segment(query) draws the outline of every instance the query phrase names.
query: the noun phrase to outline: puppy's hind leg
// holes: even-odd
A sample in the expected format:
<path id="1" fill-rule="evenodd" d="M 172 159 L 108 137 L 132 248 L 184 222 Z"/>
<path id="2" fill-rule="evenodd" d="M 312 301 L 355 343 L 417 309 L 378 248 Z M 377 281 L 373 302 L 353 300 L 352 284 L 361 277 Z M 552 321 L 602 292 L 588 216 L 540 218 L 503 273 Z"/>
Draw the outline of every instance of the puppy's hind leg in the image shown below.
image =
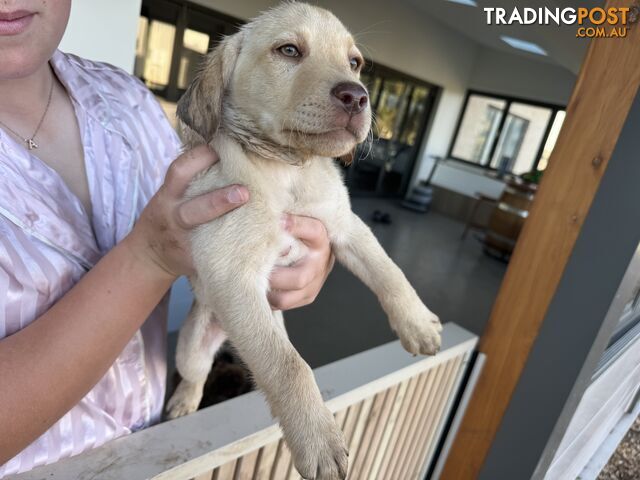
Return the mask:
<path id="1" fill-rule="evenodd" d="M 202 398 L 204 385 L 212 365 L 213 359 L 215 354 L 225 340 L 226 336 L 208 308 L 194 300 L 191 310 L 179 333 L 178 343 L 176 353 L 176 367 L 182 379 L 166 406 L 168 418 L 173 419 L 196 411 Z"/>

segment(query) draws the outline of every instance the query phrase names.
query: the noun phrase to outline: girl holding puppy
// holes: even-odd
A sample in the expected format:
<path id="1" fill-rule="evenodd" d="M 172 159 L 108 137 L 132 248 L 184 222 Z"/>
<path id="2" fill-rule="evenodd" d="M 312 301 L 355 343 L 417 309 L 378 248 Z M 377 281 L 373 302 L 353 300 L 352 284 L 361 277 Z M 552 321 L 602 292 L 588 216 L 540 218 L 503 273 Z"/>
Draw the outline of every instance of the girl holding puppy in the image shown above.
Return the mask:
<path id="1" fill-rule="evenodd" d="M 151 93 L 136 79 L 111 66 L 67 55 L 57 50 L 69 17 L 71 0 L 1 0 L 0 5 L 0 380 L 0 478 L 70 456 L 159 421 L 165 391 L 167 294 L 176 277 L 193 273 L 188 238 L 190 230 L 248 202 L 250 194 L 242 185 L 233 185 L 187 201 L 181 197 L 193 177 L 219 160 L 206 145 L 179 155 L 180 143 Z M 320 222 L 312 218 L 287 216 L 282 225 L 309 246 L 310 254 L 299 264 L 273 272 L 269 299 L 274 308 L 286 310 L 312 302 L 331 269 L 332 257 L 326 231 Z"/>

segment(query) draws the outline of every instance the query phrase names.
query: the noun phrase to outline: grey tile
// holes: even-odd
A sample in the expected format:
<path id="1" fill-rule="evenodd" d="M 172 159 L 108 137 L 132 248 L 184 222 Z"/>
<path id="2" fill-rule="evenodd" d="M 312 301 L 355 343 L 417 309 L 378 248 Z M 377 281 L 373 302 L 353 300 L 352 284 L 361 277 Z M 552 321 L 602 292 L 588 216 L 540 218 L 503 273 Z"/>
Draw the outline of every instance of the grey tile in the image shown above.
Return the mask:
<path id="1" fill-rule="evenodd" d="M 460 240 L 463 224 L 437 213 L 419 214 L 401 208 L 395 200 L 355 198 L 353 202 L 354 211 L 368 223 L 387 252 L 400 267 L 426 304 L 445 322 L 454 322 L 479 335 L 486 324 L 507 265 L 483 255 L 481 244 L 470 234 L 465 241 Z M 292 341 L 302 355 L 313 368 L 393 340 L 395 336 L 388 326 L 387 320 L 374 295 L 357 279 L 343 268 L 337 265 L 313 305 L 285 313 L 286 324 Z M 374 224 L 369 219 L 375 208 L 392 213 L 392 225 Z"/>

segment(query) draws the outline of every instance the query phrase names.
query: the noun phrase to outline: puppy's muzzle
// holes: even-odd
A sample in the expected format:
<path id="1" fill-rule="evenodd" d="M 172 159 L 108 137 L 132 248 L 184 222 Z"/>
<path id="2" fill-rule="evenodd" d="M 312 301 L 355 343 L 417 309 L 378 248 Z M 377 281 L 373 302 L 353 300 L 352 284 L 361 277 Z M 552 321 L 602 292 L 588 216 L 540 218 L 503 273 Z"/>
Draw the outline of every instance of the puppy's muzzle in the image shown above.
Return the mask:
<path id="1" fill-rule="evenodd" d="M 336 85 L 331 91 L 332 99 L 338 106 L 342 108 L 351 115 L 354 115 L 362 112 L 368 106 L 368 95 L 366 90 L 359 84 L 352 82 L 343 82 Z"/>

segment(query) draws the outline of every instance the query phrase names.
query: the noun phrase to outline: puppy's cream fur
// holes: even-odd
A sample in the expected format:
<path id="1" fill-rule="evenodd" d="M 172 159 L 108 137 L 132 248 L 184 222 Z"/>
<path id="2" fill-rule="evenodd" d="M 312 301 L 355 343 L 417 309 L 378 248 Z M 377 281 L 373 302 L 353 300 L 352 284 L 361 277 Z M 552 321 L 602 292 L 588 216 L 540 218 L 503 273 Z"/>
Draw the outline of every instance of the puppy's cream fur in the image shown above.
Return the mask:
<path id="1" fill-rule="evenodd" d="M 323 402 L 311 370 L 288 340 L 281 313 L 272 311 L 268 303 L 269 274 L 275 265 L 290 264 L 304 256 L 306 247 L 282 230 L 280 220 L 284 212 L 314 217 L 324 223 L 337 259 L 360 278 L 377 296 L 403 346 L 413 354 L 435 354 L 439 348 L 441 327 L 437 317 L 423 304 L 398 267 L 388 257 L 366 225 L 351 210 L 348 194 L 333 158 L 345 154 L 366 138 L 370 127 L 370 108 L 352 115 L 331 98 L 331 90 L 343 81 L 360 84 L 359 73 L 362 57 L 348 31 L 330 12 L 301 3 L 288 3 L 268 11 L 225 40 L 208 56 L 202 70 L 177 107 L 187 148 L 208 141 L 222 160 L 196 179 L 187 192 L 192 197 L 233 183 L 247 185 L 251 199 L 245 206 L 193 231 L 192 246 L 197 275 L 190 279 L 197 299 L 180 333 L 177 352 L 177 367 L 183 379 L 167 406 L 171 418 L 195 411 L 215 353 L 227 335 L 253 374 L 280 423 L 296 467 L 303 477 L 321 480 L 345 479 L 348 455 L 342 433 Z M 280 47 L 291 44 L 300 51 L 300 57 L 285 56 Z M 287 247 L 293 247 L 285 259 L 278 256 Z"/>

